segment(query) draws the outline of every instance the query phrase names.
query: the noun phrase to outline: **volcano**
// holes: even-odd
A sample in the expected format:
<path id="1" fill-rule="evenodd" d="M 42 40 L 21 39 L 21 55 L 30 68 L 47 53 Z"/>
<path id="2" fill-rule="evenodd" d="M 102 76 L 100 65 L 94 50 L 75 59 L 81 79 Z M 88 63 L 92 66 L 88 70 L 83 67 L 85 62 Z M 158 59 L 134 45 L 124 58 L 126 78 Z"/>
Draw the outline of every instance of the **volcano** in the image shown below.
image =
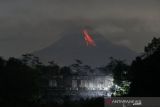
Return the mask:
<path id="1" fill-rule="evenodd" d="M 100 34 L 96 32 L 92 29 L 87 29 L 87 32 L 91 35 L 93 39 L 96 44 L 96 46 L 91 46 L 89 45 L 87 46 L 83 36 L 83 29 L 78 29 L 74 28 L 70 30 L 68 30 L 60 35 L 62 38 L 56 42 L 49 46 L 45 48 L 35 52 L 33 54 L 37 56 L 41 59 L 42 62 L 47 62 L 52 60 L 56 62 L 61 65 L 69 65 L 75 63 L 75 60 L 78 59 L 82 61 L 85 64 L 96 67 L 98 66 L 105 65 L 108 63 L 109 59 L 107 58 L 112 57 L 113 57 L 117 59 L 123 59 L 127 61 L 127 62 L 131 62 L 131 61 L 137 54 L 133 51 L 127 48 L 127 47 L 116 45 L 112 43 L 105 38 Z"/>

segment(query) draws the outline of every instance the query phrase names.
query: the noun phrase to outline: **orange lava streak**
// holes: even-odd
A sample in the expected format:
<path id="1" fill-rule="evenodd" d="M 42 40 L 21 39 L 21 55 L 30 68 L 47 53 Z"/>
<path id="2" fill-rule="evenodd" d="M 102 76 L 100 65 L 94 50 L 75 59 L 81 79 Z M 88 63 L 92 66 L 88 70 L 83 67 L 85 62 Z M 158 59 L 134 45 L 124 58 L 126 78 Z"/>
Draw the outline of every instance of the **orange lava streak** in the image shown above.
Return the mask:
<path id="1" fill-rule="evenodd" d="M 90 37 L 92 36 L 88 34 L 87 30 L 83 30 L 83 35 L 86 42 L 87 46 L 89 45 L 93 46 L 97 46 L 96 45 L 92 37 Z"/>

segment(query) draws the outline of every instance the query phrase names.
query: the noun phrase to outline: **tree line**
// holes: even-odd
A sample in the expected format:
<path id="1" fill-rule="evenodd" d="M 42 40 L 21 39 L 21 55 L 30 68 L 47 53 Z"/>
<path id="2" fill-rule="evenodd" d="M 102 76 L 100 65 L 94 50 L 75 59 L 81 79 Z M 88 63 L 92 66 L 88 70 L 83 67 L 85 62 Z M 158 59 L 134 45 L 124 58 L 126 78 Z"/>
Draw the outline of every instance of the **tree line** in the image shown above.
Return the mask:
<path id="1" fill-rule="evenodd" d="M 39 58 L 31 54 L 24 54 L 21 58 L 17 58 L 11 57 L 7 59 L 0 57 L 0 105 L 13 106 L 22 106 L 26 105 L 26 107 L 30 106 L 34 104 L 38 104 L 43 96 L 43 89 L 42 85 L 47 85 L 47 79 L 51 78 L 52 75 L 68 75 L 73 74 L 73 70 L 75 70 L 74 75 L 81 72 L 85 71 L 90 72 L 94 72 L 94 70 L 91 66 L 83 64 L 82 61 L 77 59 L 75 63 L 69 66 L 61 66 L 57 64 L 53 61 L 50 61 L 47 65 L 40 62 Z M 153 38 L 152 41 L 148 45 L 144 47 L 144 53 L 138 56 L 134 59 L 130 65 L 126 64 L 124 60 L 115 59 L 111 57 L 109 63 L 104 66 L 98 68 L 106 74 L 110 71 L 113 75 L 114 83 L 121 88 L 112 87 L 111 91 L 113 92 L 113 96 L 133 96 L 137 97 L 150 96 L 160 96 L 159 80 L 160 64 L 160 38 Z"/>

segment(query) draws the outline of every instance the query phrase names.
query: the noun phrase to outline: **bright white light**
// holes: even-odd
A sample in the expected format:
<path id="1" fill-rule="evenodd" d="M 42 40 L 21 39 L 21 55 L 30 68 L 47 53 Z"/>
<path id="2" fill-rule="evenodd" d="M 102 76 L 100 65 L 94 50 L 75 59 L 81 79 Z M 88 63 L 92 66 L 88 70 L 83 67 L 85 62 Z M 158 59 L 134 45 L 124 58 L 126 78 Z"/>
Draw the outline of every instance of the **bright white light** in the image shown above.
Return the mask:
<path id="1" fill-rule="evenodd" d="M 81 90 L 80 95 L 84 97 L 86 96 L 87 97 L 91 97 L 106 96 L 111 96 L 111 93 L 109 91 L 110 89 L 113 85 L 113 78 L 109 76 L 96 76 L 96 78 L 91 78 L 87 80 L 81 80 L 80 88 L 85 88 L 86 90 L 87 91 L 82 91 Z"/>

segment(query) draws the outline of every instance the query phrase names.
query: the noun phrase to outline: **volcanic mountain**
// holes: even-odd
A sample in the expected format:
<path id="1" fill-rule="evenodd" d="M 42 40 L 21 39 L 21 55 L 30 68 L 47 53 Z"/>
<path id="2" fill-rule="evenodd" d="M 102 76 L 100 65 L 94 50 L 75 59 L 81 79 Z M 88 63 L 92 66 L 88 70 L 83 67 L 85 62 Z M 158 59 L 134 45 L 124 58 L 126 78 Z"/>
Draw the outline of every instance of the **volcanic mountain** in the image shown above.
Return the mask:
<path id="1" fill-rule="evenodd" d="M 76 58 L 77 59 L 81 60 L 84 64 L 87 64 L 95 67 L 96 66 L 106 65 L 108 63 L 108 59 L 109 57 L 113 57 L 119 59 L 124 59 L 128 62 L 130 62 L 137 54 L 126 47 L 122 46 L 116 45 L 107 40 L 100 34 L 90 29 L 87 29 L 87 31 L 92 37 L 96 45 L 97 46 L 86 45 L 86 43 L 85 39 L 83 35 L 83 29 L 76 29 L 69 30 L 60 35 L 62 38 L 48 47 L 45 48 L 35 52 L 33 54 L 39 57 L 42 61 L 43 62 L 51 61 L 52 60 L 56 62 L 61 65 L 69 65 L 75 63 Z"/>

